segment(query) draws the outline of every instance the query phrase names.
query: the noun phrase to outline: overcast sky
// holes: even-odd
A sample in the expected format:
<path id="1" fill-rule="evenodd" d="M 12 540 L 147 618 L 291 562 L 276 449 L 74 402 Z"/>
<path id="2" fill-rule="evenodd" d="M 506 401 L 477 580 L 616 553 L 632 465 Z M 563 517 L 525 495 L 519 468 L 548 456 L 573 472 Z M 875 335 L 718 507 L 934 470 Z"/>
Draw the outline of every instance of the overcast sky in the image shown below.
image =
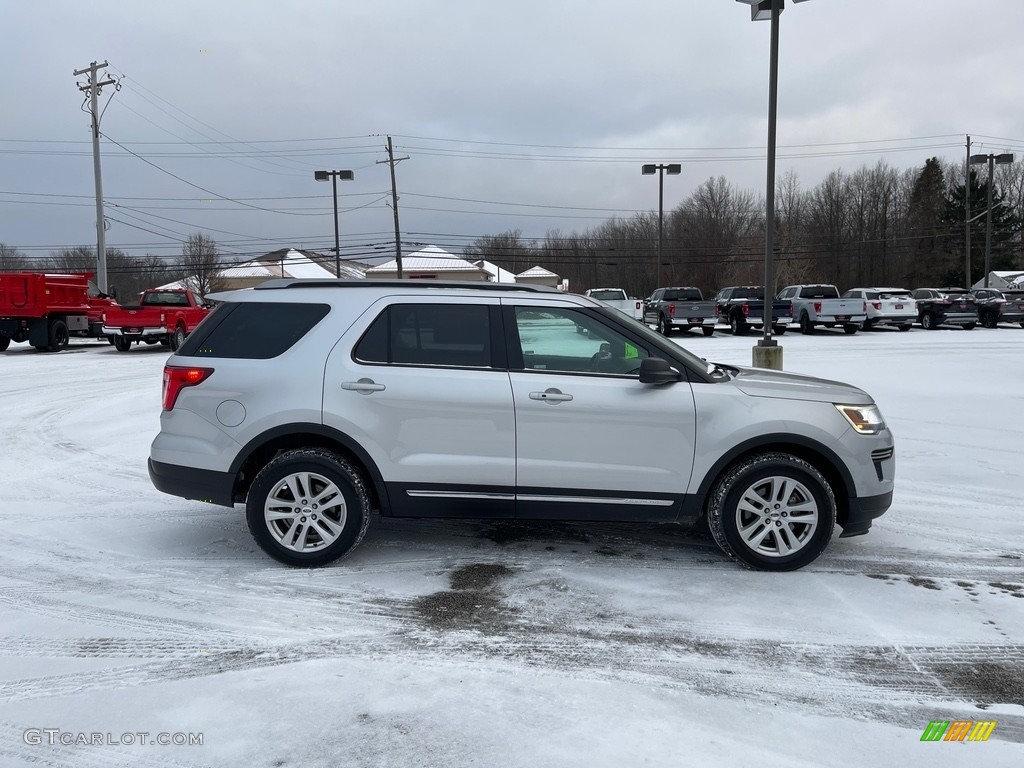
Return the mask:
<path id="1" fill-rule="evenodd" d="M 393 252 L 394 228 L 385 144 L 389 133 L 402 160 L 396 167 L 404 251 L 429 242 L 457 252 L 479 236 L 519 228 L 526 237 L 586 230 L 609 218 L 657 208 L 657 178 L 640 176 L 643 162 L 681 162 L 683 175 L 665 178 L 665 209 L 672 208 L 710 177 L 724 176 L 737 187 L 764 192 L 770 23 L 751 23 L 748 7 L 733 0 L 524 0 L 502 4 L 468 0 L 215 1 L 129 2 L 50 0 L 7 5 L 0 40 L 5 72 L 0 140 L 0 241 L 38 255 L 63 246 L 95 245 L 94 183 L 89 124 L 72 71 L 106 60 L 121 89 L 104 88 L 101 145 L 108 246 L 138 253 L 177 254 L 187 233 L 203 230 L 239 259 L 285 246 L 329 249 L 334 245 L 331 185 L 313 181 L 314 169 L 352 169 L 356 180 L 338 183 L 343 255 L 358 256 Z M 930 156 L 962 161 L 968 133 L 977 152 L 1024 152 L 1024 108 L 1020 100 L 1024 3 L 1019 0 L 813 0 L 787 6 L 780 25 L 778 176 L 792 169 L 807 189 L 836 167 L 851 170 L 883 161 L 897 168 L 921 167 Z"/>

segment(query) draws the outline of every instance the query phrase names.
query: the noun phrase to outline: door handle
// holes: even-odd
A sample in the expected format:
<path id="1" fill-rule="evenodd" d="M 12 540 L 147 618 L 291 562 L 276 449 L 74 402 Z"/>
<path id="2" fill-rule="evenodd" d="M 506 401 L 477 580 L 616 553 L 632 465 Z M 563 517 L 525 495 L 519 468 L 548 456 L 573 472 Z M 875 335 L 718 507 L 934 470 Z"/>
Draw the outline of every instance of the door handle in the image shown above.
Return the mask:
<path id="1" fill-rule="evenodd" d="M 556 388 L 550 388 L 542 392 L 533 392 L 529 393 L 529 399 L 549 402 L 555 404 L 565 401 L 571 401 L 574 396 L 562 392 Z"/>
<path id="2" fill-rule="evenodd" d="M 374 383 L 372 379 L 363 378 L 355 382 L 344 382 L 340 385 L 343 390 L 354 391 L 364 394 L 369 394 L 373 392 L 382 391 L 386 389 L 386 385 Z"/>

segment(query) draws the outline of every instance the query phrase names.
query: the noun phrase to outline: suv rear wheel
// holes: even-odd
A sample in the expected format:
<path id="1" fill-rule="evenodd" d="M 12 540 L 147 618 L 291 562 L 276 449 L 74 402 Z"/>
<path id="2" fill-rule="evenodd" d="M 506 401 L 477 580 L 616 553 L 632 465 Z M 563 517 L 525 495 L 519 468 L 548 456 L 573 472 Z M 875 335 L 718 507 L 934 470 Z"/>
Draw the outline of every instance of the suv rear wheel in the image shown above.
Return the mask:
<path id="1" fill-rule="evenodd" d="M 825 477 L 808 462 L 787 453 L 765 453 L 740 461 L 721 477 L 712 491 L 708 511 L 708 523 L 715 541 L 726 554 L 749 568 L 776 571 L 796 570 L 810 563 L 822 553 L 830 541 L 836 517 L 836 504 L 832 489 Z"/>
<path id="2" fill-rule="evenodd" d="M 338 559 L 359 544 L 366 532 L 370 515 L 369 491 L 361 475 L 352 464 L 334 452 L 324 449 L 299 449 L 282 453 L 266 464 L 253 481 L 246 500 L 246 515 L 250 531 L 262 549 L 278 561 L 295 566 L 320 566 Z"/>

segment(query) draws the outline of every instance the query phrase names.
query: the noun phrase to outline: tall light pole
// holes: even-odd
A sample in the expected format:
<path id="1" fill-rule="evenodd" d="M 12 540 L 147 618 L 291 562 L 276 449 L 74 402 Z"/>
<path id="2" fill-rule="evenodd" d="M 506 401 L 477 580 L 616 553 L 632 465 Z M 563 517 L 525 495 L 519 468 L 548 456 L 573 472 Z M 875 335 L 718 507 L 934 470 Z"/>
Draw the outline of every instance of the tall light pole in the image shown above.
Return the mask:
<path id="1" fill-rule="evenodd" d="M 642 175 L 654 175 L 657 171 L 659 178 L 659 202 L 657 258 L 657 282 L 655 288 L 662 287 L 661 273 L 663 242 L 663 174 L 676 175 L 681 174 L 681 164 L 643 164 L 642 169 Z"/>
<path id="2" fill-rule="evenodd" d="M 754 366 L 781 370 L 783 359 L 782 347 L 772 338 L 772 311 L 774 292 L 773 259 L 775 212 L 775 175 L 779 18 L 786 0 L 737 0 L 751 7 L 751 21 L 771 20 L 767 156 L 765 246 L 763 337 L 753 349 L 752 362 Z M 799 3 L 805 0 L 792 0 Z"/>
<path id="3" fill-rule="evenodd" d="M 1012 164 L 1015 156 L 1011 153 L 998 154 L 979 154 L 970 156 L 969 163 L 973 165 L 988 162 L 988 175 L 986 221 L 986 243 L 984 269 L 984 287 L 989 288 L 989 280 L 991 249 L 992 221 L 992 197 L 994 164 Z M 970 286 L 970 282 L 968 277 L 968 289 Z"/>
<path id="4" fill-rule="evenodd" d="M 332 182 L 333 196 L 334 223 L 336 267 L 336 278 L 340 278 L 340 249 L 337 192 L 337 179 L 348 180 L 354 180 L 354 172 L 351 170 L 334 170 L 332 171 L 314 171 L 314 177 L 316 181 L 326 181 L 330 178 Z"/>

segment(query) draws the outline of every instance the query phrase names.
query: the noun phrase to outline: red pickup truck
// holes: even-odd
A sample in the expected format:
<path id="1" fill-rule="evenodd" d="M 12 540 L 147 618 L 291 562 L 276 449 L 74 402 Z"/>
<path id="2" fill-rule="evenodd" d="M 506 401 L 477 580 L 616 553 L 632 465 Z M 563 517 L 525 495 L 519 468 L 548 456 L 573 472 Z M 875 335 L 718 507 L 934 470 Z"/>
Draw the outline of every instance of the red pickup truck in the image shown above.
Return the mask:
<path id="1" fill-rule="evenodd" d="M 27 341 L 39 351 L 59 351 L 67 347 L 71 336 L 101 337 L 101 313 L 117 304 L 109 297 L 95 292 L 90 285 L 91 273 L 53 274 L 30 272 L 0 273 L 0 351 L 6 350 L 12 341 L 16 343 Z"/>
<path id="2" fill-rule="evenodd" d="M 149 289 L 141 293 L 139 305 L 112 308 L 103 314 L 102 334 L 108 336 L 118 351 L 124 352 L 129 351 L 133 342 L 143 341 L 149 344 L 163 343 L 176 351 L 188 336 L 210 311 L 210 307 L 202 302 L 190 289 Z"/>

